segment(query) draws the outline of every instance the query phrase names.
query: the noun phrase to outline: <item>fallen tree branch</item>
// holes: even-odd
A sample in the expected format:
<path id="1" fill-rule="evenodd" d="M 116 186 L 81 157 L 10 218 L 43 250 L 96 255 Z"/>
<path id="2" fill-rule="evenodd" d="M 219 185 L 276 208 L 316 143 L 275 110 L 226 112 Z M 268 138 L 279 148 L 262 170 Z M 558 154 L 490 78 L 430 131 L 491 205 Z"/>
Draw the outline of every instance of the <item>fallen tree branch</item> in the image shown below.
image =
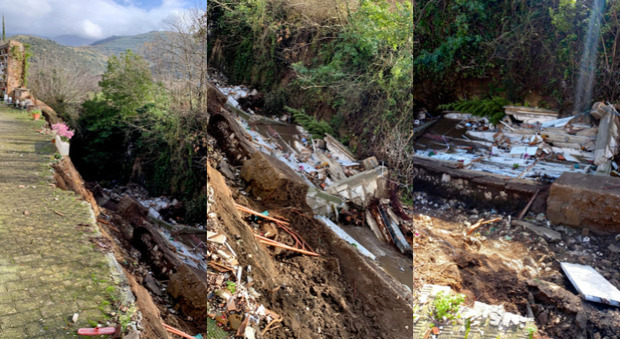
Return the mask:
<path id="1" fill-rule="evenodd" d="M 473 225 L 471 226 L 467 232 L 467 235 L 469 235 L 475 230 L 483 225 L 495 222 L 502 220 L 502 218 L 495 218 L 495 219 L 484 221 L 484 219 L 481 219 Z"/>
<path id="2" fill-rule="evenodd" d="M 531 206 L 538 195 L 540 191 L 540 189 L 538 189 L 532 197 L 528 203 L 519 215 L 517 220 L 521 220 L 525 215 Z"/>

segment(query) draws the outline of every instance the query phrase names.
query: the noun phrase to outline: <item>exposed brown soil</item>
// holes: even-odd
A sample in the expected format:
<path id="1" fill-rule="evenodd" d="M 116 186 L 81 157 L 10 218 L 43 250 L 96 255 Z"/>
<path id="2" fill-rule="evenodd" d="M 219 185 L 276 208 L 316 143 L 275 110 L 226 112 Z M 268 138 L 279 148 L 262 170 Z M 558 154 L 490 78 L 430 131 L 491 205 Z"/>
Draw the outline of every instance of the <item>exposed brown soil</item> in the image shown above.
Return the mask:
<path id="1" fill-rule="evenodd" d="M 304 238 L 321 257 L 311 257 L 287 251 L 275 251 L 255 242 L 248 223 L 239 224 L 239 213 L 229 210 L 233 197 L 240 203 L 258 211 L 264 210 L 261 202 L 246 197 L 233 187 L 233 194 L 218 172 L 209 167 L 208 172 L 210 184 L 216 192 L 215 212 L 218 216 L 220 224 L 224 226 L 221 230 L 234 239 L 235 233 L 243 238 L 243 246 L 233 247 L 239 254 L 241 264 L 261 268 L 254 278 L 258 283 L 254 286 L 262 296 L 260 301 L 269 309 L 281 315 L 284 319 L 279 327 L 266 333 L 266 338 L 410 338 L 412 334 L 412 313 L 410 299 L 405 301 L 408 293 L 398 290 L 401 286 L 390 284 L 388 279 L 380 275 L 357 253 L 347 244 L 333 235 L 322 225 L 308 215 L 304 206 L 270 210 L 270 214 L 289 219 L 293 229 Z M 250 250 L 253 255 L 248 257 Z"/>
<path id="2" fill-rule="evenodd" d="M 463 209 L 456 202 L 427 196 L 423 192 L 415 207 L 417 215 L 413 219 L 420 236 L 414 238 L 414 291 L 420 289 L 423 284 L 447 285 L 466 296 L 466 303 L 470 305 L 477 301 L 493 304 L 502 304 L 506 310 L 526 316 L 534 316 L 541 337 L 558 338 L 620 338 L 620 311 L 616 308 L 582 300 L 560 268 L 560 261 L 574 262 L 593 266 L 616 286 L 620 286 L 620 275 L 617 264 L 619 255 L 608 250 L 607 246 L 616 241 L 610 236 L 588 235 L 590 240 L 584 244 L 579 230 L 561 229 L 562 240 L 552 242 L 523 227 L 511 225 L 506 215 L 501 221 L 483 226 L 470 236 L 464 234 L 468 227 L 465 222 L 473 223 L 480 218 L 490 219 L 498 215 L 489 212 Z M 545 225 L 544 215 L 531 216 L 530 222 Z"/>

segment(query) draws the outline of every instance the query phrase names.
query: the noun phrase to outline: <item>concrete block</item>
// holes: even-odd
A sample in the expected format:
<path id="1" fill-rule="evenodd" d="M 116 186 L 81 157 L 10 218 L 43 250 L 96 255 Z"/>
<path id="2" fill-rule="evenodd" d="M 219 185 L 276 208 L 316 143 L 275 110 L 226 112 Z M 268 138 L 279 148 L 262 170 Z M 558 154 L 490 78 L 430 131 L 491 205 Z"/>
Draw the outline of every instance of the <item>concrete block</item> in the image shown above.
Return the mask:
<path id="1" fill-rule="evenodd" d="M 547 217 L 552 223 L 576 227 L 586 227 L 598 233 L 620 233 L 620 227 L 620 191 L 620 178 L 566 172 L 551 185 L 547 206 Z"/>

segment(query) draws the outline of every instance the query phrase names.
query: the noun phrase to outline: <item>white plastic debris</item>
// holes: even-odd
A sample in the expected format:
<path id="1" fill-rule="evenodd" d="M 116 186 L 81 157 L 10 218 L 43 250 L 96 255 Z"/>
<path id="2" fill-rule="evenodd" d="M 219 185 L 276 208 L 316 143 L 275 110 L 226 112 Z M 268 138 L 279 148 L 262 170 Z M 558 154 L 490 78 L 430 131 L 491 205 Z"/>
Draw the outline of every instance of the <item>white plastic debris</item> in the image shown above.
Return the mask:
<path id="1" fill-rule="evenodd" d="M 576 289 L 585 300 L 616 306 L 620 307 L 620 291 L 600 274 L 590 266 L 563 262 L 561 262 L 561 267 L 564 272 Z"/>

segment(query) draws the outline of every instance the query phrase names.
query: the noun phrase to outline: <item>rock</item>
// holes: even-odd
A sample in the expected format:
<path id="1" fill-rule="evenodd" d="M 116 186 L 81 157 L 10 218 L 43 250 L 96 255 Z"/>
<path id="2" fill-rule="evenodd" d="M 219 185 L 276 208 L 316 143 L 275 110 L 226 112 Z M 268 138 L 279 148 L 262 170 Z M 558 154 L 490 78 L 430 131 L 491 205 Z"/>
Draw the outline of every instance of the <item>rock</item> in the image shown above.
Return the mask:
<path id="1" fill-rule="evenodd" d="M 196 270 L 183 263 L 171 277 L 168 286 L 168 291 L 173 298 L 181 305 L 181 310 L 185 316 L 190 316 L 198 321 L 206 321 L 207 311 L 207 301 L 205 297 L 207 294 L 206 275 Z"/>
<path id="2" fill-rule="evenodd" d="M 554 305 L 568 312 L 575 314 L 582 309 L 582 302 L 580 298 L 558 285 L 551 282 L 535 279 L 531 279 L 526 282 L 536 300 L 536 301 L 549 305 Z"/>
<path id="3" fill-rule="evenodd" d="M 562 239 L 560 233 L 549 228 L 534 225 L 528 222 L 517 220 L 513 220 L 512 223 L 513 226 L 521 226 L 525 227 L 548 240 L 550 242 L 557 242 Z"/>
<path id="4" fill-rule="evenodd" d="M 547 324 L 548 320 L 548 312 L 547 310 L 543 310 L 536 318 L 536 320 L 538 324 L 543 326 Z"/>
<path id="5" fill-rule="evenodd" d="M 219 164 L 218 166 L 219 168 L 218 169 L 222 175 L 226 178 L 230 180 L 235 180 L 234 170 L 233 170 L 225 159 L 222 159 Z"/>
<path id="6" fill-rule="evenodd" d="M 608 247 L 608 249 L 612 252 L 616 253 L 620 253 L 620 247 L 614 244 L 610 244 Z"/>
<path id="7" fill-rule="evenodd" d="M 140 339 L 139 332 L 131 330 L 127 335 L 126 335 L 121 338 L 126 339 Z"/>
<path id="8" fill-rule="evenodd" d="M 155 295 L 160 297 L 164 295 L 163 294 L 161 290 L 158 286 L 155 280 L 150 274 L 146 274 L 145 278 L 144 276 L 143 284 L 149 291 Z"/>
<path id="9" fill-rule="evenodd" d="M 242 319 L 243 321 L 242 317 L 237 314 L 231 314 L 228 319 L 230 324 L 230 326 L 234 331 L 238 330 L 241 325 Z"/>

